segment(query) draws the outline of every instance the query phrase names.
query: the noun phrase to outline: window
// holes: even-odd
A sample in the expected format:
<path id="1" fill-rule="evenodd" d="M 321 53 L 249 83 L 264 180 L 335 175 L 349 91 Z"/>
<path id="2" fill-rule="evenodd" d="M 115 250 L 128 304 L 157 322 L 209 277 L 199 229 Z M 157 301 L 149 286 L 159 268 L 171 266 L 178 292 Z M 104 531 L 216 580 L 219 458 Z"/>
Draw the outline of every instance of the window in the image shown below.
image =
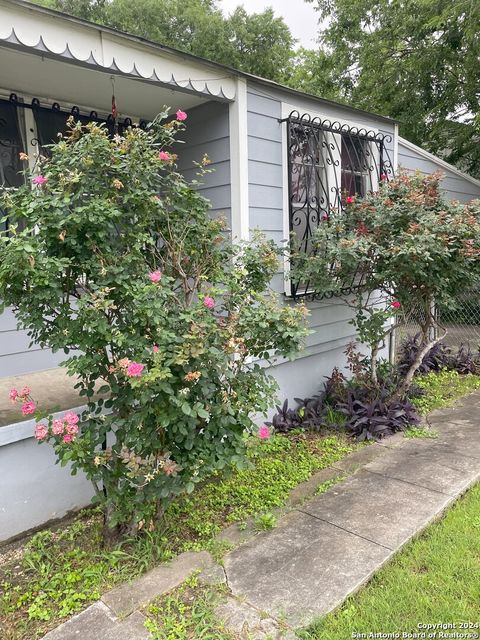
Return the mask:
<path id="1" fill-rule="evenodd" d="M 20 160 L 19 153 L 24 150 L 24 146 L 19 119 L 19 114 L 16 105 L 8 101 L 0 100 L 0 186 L 13 187 L 21 186 L 24 182 L 24 177 L 22 173 L 24 167 L 22 161 Z M 3 230 L 8 226 L 6 222 L 0 222 L 0 228 Z M 4 218 L 5 212 L 0 209 L 0 220 Z"/>
<path id="2" fill-rule="evenodd" d="M 284 121 L 287 127 L 288 169 L 288 212 L 289 228 L 292 244 L 308 255 L 312 249 L 312 237 L 319 224 L 328 224 L 332 212 L 342 212 L 348 196 L 365 196 L 368 192 L 376 190 L 380 179 L 394 175 L 392 165 L 385 144 L 391 141 L 391 137 L 338 122 L 334 122 L 293 111 Z M 310 294 L 308 284 L 290 281 L 290 294 L 295 297 Z"/>

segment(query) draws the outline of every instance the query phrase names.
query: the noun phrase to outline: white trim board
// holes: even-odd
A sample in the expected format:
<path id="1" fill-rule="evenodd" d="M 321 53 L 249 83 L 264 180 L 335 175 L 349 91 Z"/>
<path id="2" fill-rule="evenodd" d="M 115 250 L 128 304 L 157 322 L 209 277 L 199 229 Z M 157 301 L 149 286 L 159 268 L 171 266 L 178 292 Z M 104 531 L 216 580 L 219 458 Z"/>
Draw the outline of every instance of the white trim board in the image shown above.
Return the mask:
<path id="1" fill-rule="evenodd" d="M 474 184 L 475 186 L 480 187 L 480 181 L 469 175 L 463 172 L 457 168 L 431 153 L 405 139 L 399 136 L 398 139 L 400 145 L 416 153 L 422 157 L 440 166 L 466 180 Z M 403 167 L 407 169 L 409 167 Z"/>

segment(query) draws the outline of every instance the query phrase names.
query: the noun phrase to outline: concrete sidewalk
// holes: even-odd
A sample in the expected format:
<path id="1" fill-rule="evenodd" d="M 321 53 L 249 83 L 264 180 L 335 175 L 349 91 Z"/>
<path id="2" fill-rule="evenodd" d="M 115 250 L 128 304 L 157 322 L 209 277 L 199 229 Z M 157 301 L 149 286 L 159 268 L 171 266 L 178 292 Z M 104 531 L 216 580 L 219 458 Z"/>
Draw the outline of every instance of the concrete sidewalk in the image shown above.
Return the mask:
<path id="1" fill-rule="evenodd" d="M 331 473 L 355 473 L 326 492 L 296 507 L 282 518 L 275 530 L 252 536 L 224 558 L 224 573 L 207 554 L 192 554 L 188 562 L 181 556 L 168 567 L 159 567 L 131 584 L 119 587 L 84 612 L 45 636 L 45 640 L 94 640 L 109 639 L 148 640 L 140 610 L 150 599 L 171 589 L 196 568 L 204 568 L 205 580 L 225 581 L 231 594 L 216 612 L 230 630 L 245 640 L 295 638 L 294 630 L 329 612 L 360 586 L 409 540 L 423 529 L 480 477 L 480 392 L 468 397 L 451 409 L 434 412 L 429 418 L 432 427 L 440 433 L 437 439 L 406 439 L 399 435 L 365 449 L 338 463 Z"/>
<path id="2" fill-rule="evenodd" d="M 435 412 L 429 418 L 430 425 L 439 433 L 438 439 L 404 439 L 395 447 L 388 450 L 389 441 L 385 440 L 386 452 L 367 464 L 357 473 L 289 514 L 274 531 L 261 535 L 239 548 L 225 558 L 226 577 L 232 594 L 273 619 L 286 621 L 293 628 L 305 625 L 332 610 L 361 585 L 413 536 L 423 529 L 480 477 L 480 393 L 465 399 L 454 408 Z"/>

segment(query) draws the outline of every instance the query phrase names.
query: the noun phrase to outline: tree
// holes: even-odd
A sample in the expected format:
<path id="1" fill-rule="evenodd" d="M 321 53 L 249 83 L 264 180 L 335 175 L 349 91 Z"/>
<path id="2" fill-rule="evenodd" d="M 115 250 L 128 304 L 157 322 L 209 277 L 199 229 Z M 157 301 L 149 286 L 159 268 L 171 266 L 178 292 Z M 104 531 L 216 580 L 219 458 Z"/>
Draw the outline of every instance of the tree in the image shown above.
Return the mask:
<path id="1" fill-rule="evenodd" d="M 134 2 L 127 0 L 35 0 L 39 4 L 130 33 L 213 61 L 280 82 L 285 82 L 291 71 L 291 62 L 294 55 L 294 41 L 288 27 L 282 18 L 276 16 L 271 8 L 251 16 L 240 6 L 228 17 L 224 17 L 215 0 L 138 0 Z"/>
<path id="2" fill-rule="evenodd" d="M 478 56 L 480 45 L 480 2 L 435 0 L 306 0 L 317 5 L 321 27 L 319 40 L 323 50 L 318 53 L 319 59 L 327 53 L 331 60 L 325 71 L 338 86 L 337 97 L 354 105 L 390 116 L 400 121 L 401 133 L 404 137 L 455 164 L 475 176 L 480 176 L 479 125 L 480 66 Z M 316 88 L 321 92 L 325 83 L 324 77 L 319 72 Z"/>
<path id="3" fill-rule="evenodd" d="M 0 195 L 8 214 L 9 230 L 0 234 L 0 297 L 3 305 L 14 305 L 18 322 L 38 344 L 70 354 L 65 364 L 70 374 L 78 376 L 80 393 L 89 403 L 81 417 L 69 412 L 58 421 L 35 410 L 34 390 L 12 391 L 13 399 L 21 399 L 24 416 L 37 412 L 36 439 L 51 442 L 59 460 L 85 472 L 96 488 L 96 501 L 104 507 L 108 531 L 120 529 L 131 534 L 145 526 L 153 527 L 175 495 L 193 490 L 196 483 L 228 465 L 241 466 L 245 461 L 246 434 L 256 430 L 254 414 L 265 412 L 275 398 L 275 381 L 257 361 L 295 354 L 305 333 L 303 306 L 283 306 L 267 285 L 278 267 L 279 249 L 261 238 L 237 247 L 224 242 L 223 221 L 209 217 L 209 203 L 176 171 L 175 158 L 169 150 L 187 115 L 179 110 L 176 120 L 166 119 L 166 111 L 147 132 L 135 127 L 110 140 L 104 127 L 71 123 L 70 134 L 51 147 L 51 158 L 42 160 L 32 188 L 6 189 Z M 94 396 L 96 389 L 108 398 Z"/>
<path id="4" fill-rule="evenodd" d="M 293 48 L 294 42 L 289 29 L 282 18 L 276 17 L 272 9 L 268 8 L 263 13 L 249 14 L 242 7 L 238 7 L 227 20 L 227 25 L 234 50 L 234 58 L 231 64 L 235 67 L 261 77 L 267 78 L 281 82 L 286 82 L 292 70 Z"/>
<path id="5" fill-rule="evenodd" d="M 376 360 L 380 345 L 393 327 L 387 321 L 399 311 L 414 314 L 421 328 L 418 352 L 396 394 L 399 398 L 407 391 L 424 357 L 446 333 L 433 310 L 436 303 L 448 308 L 455 308 L 457 293 L 478 286 L 480 279 L 480 208 L 478 204 L 462 204 L 449 202 L 440 193 L 440 175 L 424 176 L 402 174 L 389 182 L 383 179 L 378 192 L 367 194 L 364 199 L 348 198 L 345 213 L 333 212 L 325 223 L 320 224 L 314 236 L 312 252 L 308 255 L 300 254 L 293 259 L 298 279 L 308 281 L 315 292 L 341 296 L 344 285 L 356 284 L 357 292 L 345 299 L 356 311 L 354 323 L 360 339 L 370 347 L 371 380 L 376 384 Z"/>

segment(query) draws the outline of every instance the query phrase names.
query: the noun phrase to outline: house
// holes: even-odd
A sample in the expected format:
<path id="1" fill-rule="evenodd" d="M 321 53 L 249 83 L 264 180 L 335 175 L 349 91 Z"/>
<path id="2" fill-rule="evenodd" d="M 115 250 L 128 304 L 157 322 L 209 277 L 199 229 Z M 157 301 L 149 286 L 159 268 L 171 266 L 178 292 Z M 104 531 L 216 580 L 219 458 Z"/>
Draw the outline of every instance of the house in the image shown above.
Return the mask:
<path id="1" fill-rule="evenodd" d="M 165 105 L 188 112 L 187 128 L 179 151 L 178 169 L 189 179 L 197 171 L 193 163 L 207 153 L 215 171 L 207 175 L 200 190 L 212 203 L 212 215 L 226 217 L 232 240 L 248 239 L 252 229 L 259 229 L 279 244 L 293 232 L 307 251 L 312 231 L 331 208 L 342 208 L 345 195 L 374 190 L 384 175 L 392 177 L 400 161 L 410 167 L 429 171 L 439 160 L 399 138 L 397 123 L 391 119 L 328 101 L 178 51 L 19 0 L 0 0 L 0 183 L 14 186 L 22 183 L 18 153 L 23 150 L 32 158 L 55 138 L 71 114 L 83 121 L 100 120 L 109 128 L 143 124 L 153 118 Z M 31 422 L 15 423 L 5 403 L 11 376 L 21 376 L 23 383 L 42 380 L 45 396 L 58 394 L 56 366 L 65 357 L 31 344 L 25 331 L 18 330 L 11 308 L 0 315 L 0 392 L 4 394 L 0 407 L 0 493 L 8 498 L 0 508 L 0 541 L 88 503 L 91 491 L 86 479 L 69 477 L 68 471 L 54 466 L 53 453 L 46 447 L 37 447 Z M 294 362 L 280 361 L 271 369 L 280 386 L 279 396 L 291 398 L 316 392 L 334 366 L 343 366 L 345 344 L 354 339 L 350 310 L 337 299 L 309 301 L 311 332 L 304 351 Z M 309 285 L 288 279 L 288 263 L 274 278 L 273 287 L 285 297 L 285 304 L 294 304 L 293 295 L 301 296 Z M 480 194 L 480 184 L 450 167 L 448 189 L 467 198 Z M 112 95 L 120 116 L 112 121 Z M 63 401 L 74 403 L 71 393 L 66 392 Z"/>

